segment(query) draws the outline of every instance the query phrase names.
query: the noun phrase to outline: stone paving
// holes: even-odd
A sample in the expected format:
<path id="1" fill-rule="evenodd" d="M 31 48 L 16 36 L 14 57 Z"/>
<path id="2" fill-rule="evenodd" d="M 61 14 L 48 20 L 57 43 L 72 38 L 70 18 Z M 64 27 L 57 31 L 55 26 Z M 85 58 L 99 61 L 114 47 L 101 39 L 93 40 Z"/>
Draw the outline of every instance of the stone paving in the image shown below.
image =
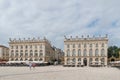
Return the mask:
<path id="1" fill-rule="evenodd" d="M 0 80 L 120 80 L 120 69 L 116 68 L 108 67 L 71 67 L 55 66 L 47 66 L 43 67 L 36 67 L 34 70 L 33 67 L 30 71 L 29 67 L 0 67 Z"/>

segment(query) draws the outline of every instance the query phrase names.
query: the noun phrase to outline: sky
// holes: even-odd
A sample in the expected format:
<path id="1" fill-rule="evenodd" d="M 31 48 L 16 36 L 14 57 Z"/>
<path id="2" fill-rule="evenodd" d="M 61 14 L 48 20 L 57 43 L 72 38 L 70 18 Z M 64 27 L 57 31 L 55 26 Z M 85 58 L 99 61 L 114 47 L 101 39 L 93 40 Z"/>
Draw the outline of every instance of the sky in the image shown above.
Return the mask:
<path id="1" fill-rule="evenodd" d="M 86 36 L 89 35 L 92 37 L 93 35 L 97 36 L 102 35 L 100 36 L 105 36 L 107 33 L 109 37 L 109 46 L 112 45 L 120 46 L 120 0 L 0 0 L 0 44 L 8 46 L 9 38 L 29 38 L 38 37 L 43 38 L 44 36 L 49 40 L 51 41 L 52 45 L 53 45 L 59 48 L 63 49 L 64 45 L 64 34 L 68 37 L 73 36 L 73 37 L 77 36 L 81 37 L 82 35 Z"/>

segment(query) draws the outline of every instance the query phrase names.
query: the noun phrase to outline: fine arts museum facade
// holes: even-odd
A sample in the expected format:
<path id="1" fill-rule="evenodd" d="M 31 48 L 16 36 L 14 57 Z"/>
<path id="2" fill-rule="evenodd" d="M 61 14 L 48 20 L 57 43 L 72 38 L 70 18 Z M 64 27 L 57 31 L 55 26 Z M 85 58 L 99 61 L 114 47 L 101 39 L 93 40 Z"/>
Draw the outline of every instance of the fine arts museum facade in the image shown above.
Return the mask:
<path id="1" fill-rule="evenodd" d="M 70 38 L 66 38 L 66 37 L 65 35 L 64 44 L 64 53 L 65 51 L 64 60 L 64 66 L 106 66 L 107 64 L 107 53 L 108 43 L 108 39 L 107 35 L 104 37 L 100 37 L 102 36 L 97 37 L 93 36 L 94 37 L 89 37 L 89 35 L 86 37 L 82 36 L 80 39 L 77 35 L 76 38 L 72 38 L 72 35 Z"/>
<path id="2" fill-rule="evenodd" d="M 25 38 L 23 39 L 17 39 L 19 40 L 14 39 L 10 39 L 9 42 L 9 62 L 12 61 L 10 62 L 14 61 L 13 62 L 15 61 L 17 62 L 20 61 L 18 62 L 31 61 L 45 63 L 49 62 L 53 57 L 53 49 L 50 43 L 46 38 L 42 39 L 39 38 L 35 39 L 36 38 L 29 39 L 31 38 L 25 39 Z"/>

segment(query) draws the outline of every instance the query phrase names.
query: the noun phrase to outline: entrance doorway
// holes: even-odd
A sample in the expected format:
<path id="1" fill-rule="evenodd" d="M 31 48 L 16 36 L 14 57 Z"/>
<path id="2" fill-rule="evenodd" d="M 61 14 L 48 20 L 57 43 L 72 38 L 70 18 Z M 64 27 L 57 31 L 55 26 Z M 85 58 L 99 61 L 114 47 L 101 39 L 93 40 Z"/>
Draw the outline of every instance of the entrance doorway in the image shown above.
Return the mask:
<path id="1" fill-rule="evenodd" d="M 85 57 L 83 61 L 84 62 L 84 66 L 87 66 L 87 59 Z"/>

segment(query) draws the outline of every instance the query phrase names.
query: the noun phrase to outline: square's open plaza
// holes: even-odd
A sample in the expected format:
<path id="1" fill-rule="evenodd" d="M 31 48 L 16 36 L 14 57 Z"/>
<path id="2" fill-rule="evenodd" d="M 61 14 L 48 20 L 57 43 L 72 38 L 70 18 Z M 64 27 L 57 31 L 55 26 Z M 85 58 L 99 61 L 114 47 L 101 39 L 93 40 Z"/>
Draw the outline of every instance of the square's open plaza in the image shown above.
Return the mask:
<path id="1" fill-rule="evenodd" d="M 29 67 L 0 67 L 0 80 L 120 80 L 120 69 L 111 67 L 71 67 L 55 66 L 46 66 L 44 67 L 36 67 L 34 70 L 33 67 L 30 71 Z"/>

